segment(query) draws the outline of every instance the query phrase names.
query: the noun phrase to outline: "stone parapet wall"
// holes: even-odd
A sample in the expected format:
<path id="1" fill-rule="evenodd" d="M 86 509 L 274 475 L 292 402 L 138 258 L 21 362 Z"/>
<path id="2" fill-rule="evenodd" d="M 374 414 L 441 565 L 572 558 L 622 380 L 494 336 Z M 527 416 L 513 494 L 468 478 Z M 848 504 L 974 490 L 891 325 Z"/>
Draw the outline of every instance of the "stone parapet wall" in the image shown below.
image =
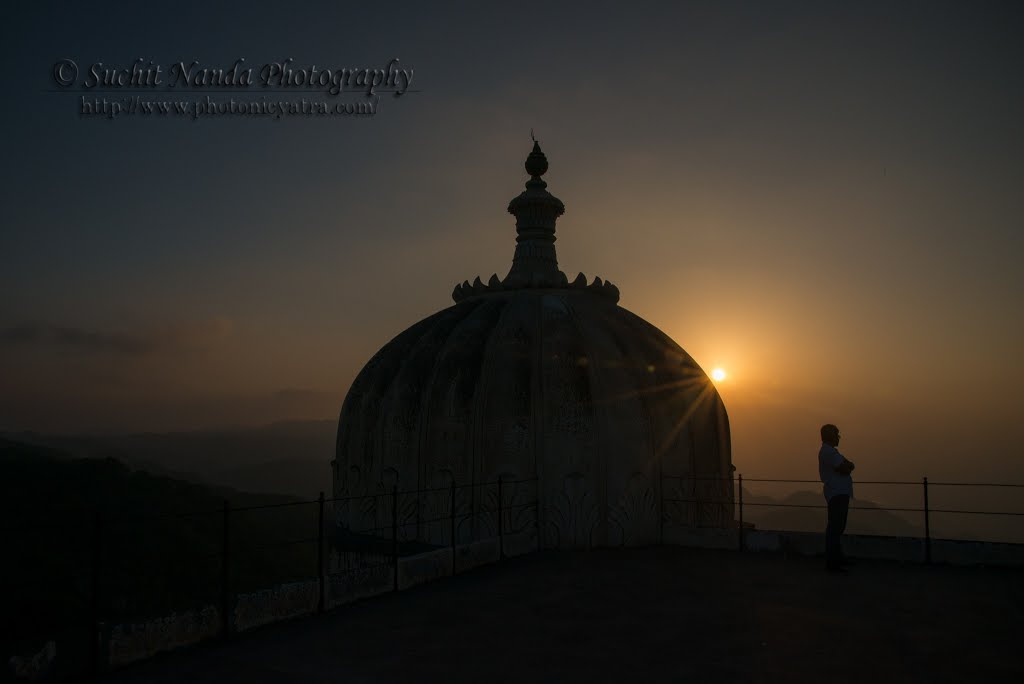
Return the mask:
<path id="1" fill-rule="evenodd" d="M 158 653 L 193 644 L 219 635 L 221 627 L 220 611 L 215 606 L 208 606 L 199 610 L 187 611 L 149 620 L 122 624 L 112 625 L 107 642 L 108 664 L 115 667 L 146 659 Z"/>
<path id="2" fill-rule="evenodd" d="M 233 630 L 241 632 L 271 623 L 312 613 L 316 611 L 319 598 L 319 583 L 316 579 L 282 584 L 255 592 L 237 595 L 235 603 Z"/>

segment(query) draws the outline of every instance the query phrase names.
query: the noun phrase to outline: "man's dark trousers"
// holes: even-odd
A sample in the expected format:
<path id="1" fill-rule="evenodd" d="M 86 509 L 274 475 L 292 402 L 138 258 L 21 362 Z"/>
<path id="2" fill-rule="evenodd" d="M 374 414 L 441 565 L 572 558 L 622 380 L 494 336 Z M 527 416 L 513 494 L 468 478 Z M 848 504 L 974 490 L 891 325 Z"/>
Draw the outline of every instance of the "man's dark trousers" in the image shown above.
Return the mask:
<path id="1" fill-rule="evenodd" d="M 826 558 L 827 568 L 836 569 L 840 567 L 843 559 L 840 540 L 846 527 L 849 505 L 849 495 L 834 495 L 828 502 L 828 523 L 826 531 Z"/>

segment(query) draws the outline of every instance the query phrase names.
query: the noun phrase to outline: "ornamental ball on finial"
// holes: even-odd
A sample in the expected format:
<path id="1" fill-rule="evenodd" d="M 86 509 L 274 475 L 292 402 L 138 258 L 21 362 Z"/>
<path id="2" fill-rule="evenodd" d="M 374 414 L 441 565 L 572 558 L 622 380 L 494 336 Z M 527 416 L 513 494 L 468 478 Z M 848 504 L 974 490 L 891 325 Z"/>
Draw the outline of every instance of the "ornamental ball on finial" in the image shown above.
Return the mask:
<path id="1" fill-rule="evenodd" d="M 548 170 L 548 161 L 535 138 L 533 148 L 525 163 L 525 168 L 528 174 L 534 177 L 542 176 Z"/>

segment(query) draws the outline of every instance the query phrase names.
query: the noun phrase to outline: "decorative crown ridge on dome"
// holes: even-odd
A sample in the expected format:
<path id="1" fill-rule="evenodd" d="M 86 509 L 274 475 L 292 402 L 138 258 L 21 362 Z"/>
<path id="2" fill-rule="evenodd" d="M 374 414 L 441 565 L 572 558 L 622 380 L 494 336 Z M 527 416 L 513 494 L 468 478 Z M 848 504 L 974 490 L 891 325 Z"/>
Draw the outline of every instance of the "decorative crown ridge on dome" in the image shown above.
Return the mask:
<path id="1" fill-rule="evenodd" d="M 498 279 L 497 275 L 493 274 L 485 285 L 478 275 L 471 284 L 468 280 L 455 286 L 452 293 L 452 299 L 457 303 L 477 296 L 517 290 L 532 289 L 558 289 L 591 293 L 608 299 L 613 303 L 618 303 L 620 296 L 619 288 L 609 281 L 603 281 L 600 277 L 596 277 L 588 285 L 587 276 L 581 272 L 571 283 L 562 273 L 562 282 L 555 284 L 547 283 L 539 280 L 525 285 L 518 285 L 508 286 Z"/>
<path id="2" fill-rule="evenodd" d="M 610 283 L 597 278 L 590 285 L 582 272 L 570 285 L 566 275 L 559 270 L 555 248 L 555 223 L 565 210 L 564 203 L 547 191 L 547 183 L 540 178 L 548 171 L 548 161 L 535 138 L 533 147 L 525 162 L 525 168 L 530 177 L 526 184 L 526 189 L 509 203 L 508 212 L 516 217 L 517 243 L 511 269 L 502 281 L 494 273 L 486 285 L 477 276 L 472 285 L 467 281 L 455 287 L 451 297 L 457 302 L 479 295 L 502 291 L 525 289 L 565 289 L 582 290 L 603 296 L 617 302 L 619 298 L 619 289 Z"/>

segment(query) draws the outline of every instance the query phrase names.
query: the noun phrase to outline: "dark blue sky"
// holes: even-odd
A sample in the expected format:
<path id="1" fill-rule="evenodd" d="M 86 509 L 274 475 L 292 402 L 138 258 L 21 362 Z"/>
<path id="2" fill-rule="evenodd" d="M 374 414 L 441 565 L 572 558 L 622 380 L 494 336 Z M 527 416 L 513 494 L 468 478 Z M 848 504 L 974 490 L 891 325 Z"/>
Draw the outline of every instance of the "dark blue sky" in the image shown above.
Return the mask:
<path id="1" fill-rule="evenodd" d="M 1022 412 L 1022 242 L 1024 14 L 1019 3 L 704 3 L 505 6 L 248 3 L 237 7 L 39 4 L 4 7 L 2 48 L 5 68 L 0 299 L 0 428 L 53 430 L 177 429 L 335 415 L 350 381 L 376 349 L 411 323 L 447 305 L 455 282 L 507 271 L 515 237 L 506 202 L 521 190 L 531 127 L 551 160 L 550 189 L 567 204 L 557 243 L 563 271 L 611 278 L 623 291 L 622 304 L 668 332 L 707 369 L 721 365 L 731 373 L 722 391 L 732 411 L 738 461 L 784 452 L 803 424 L 839 413 L 880 453 L 902 453 L 912 441 L 905 428 L 947 421 L 951 436 L 930 448 L 947 460 L 978 443 L 994 454 L 1013 447 L 992 435 Z M 382 67 L 393 57 L 415 72 L 412 94 L 382 98 L 376 116 L 364 119 L 80 118 L 78 95 L 52 92 L 51 66 L 61 58 L 128 66 L 138 56 L 165 65 L 184 60 L 225 68 L 241 56 L 255 66 L 292 57 L 298 65 Z M 772 412 L 776 429 L 767 443 L 763 423 Z"/>

